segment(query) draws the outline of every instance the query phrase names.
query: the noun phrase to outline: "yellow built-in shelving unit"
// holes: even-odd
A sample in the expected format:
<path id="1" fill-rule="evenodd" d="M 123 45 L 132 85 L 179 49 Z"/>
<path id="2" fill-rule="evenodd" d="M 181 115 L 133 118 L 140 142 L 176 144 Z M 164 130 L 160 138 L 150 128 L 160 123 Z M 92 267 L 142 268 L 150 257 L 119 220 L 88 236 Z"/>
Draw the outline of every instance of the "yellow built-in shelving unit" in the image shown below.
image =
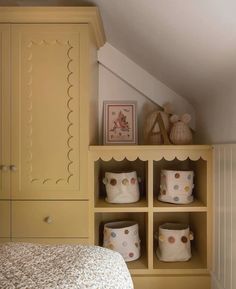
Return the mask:
<path id="1" fill-rule="evenodd" d="M 140 277 L 145 278 L 149 275 L 149 283 L 152 277 L 156 278 L 167 275 L 176 279 L 175 285 L 170 288 L 180 288 L 182 284 L 176 276 L 185 276 L 196 278 L 197 282 L 193 282 L 193 289 L 197 286 L 201 286 L 202 289 L 210 289 L 209 285 L 212 253 L 211 255 L 212 231 L 211 209 L 212 199 L 212 147 L 207 145 L 190 145 L 186 146 L 90 146 L 89 151 L 89 190 L 91 194 L 90 211 L 91 223 L 90 230 L 91 242 L 97 245 L 102 245 L 102 233 L 104 223 L 115 220 L 128 219 L 134 220 L 139 223 L 142 251 L 141 259 L 127 263 L 128 267 L 134 278 L 134 283 L 141 284 Z M 155 252 L 157 245 L 154 235 L 157 230 L 159 225 L 165 222 L 188 222 L 195 235 L 195 239 L 192 244 L 192 257 L 190 261 L 186 262 L 165 263 L 158 260 Z M 157 200 L 158 191 L 160 184 L 160 169 L 194 170 L 195 176 L 194 202 L 187 205 L 179 205 L 164 203 Z M 142 181 L 140 190 L 141 198 L 137 203 L 129 204 L 110 204 L 105 201 L 105 187 L 102 183 L 102 179 L 106 171 L 121 171 L 123 170 L 135 170 Z M 150 289 L 155 287 L 150 283 Z M 205 278 L 199 278 L 200 275 Z"/>

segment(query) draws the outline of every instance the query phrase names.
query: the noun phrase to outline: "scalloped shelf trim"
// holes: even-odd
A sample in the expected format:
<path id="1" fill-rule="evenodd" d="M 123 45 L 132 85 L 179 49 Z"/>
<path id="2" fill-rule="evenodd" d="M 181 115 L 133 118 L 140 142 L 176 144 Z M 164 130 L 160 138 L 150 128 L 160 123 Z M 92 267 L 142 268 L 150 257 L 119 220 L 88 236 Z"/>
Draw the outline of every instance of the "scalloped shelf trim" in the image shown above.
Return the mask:
<path id="1" fill-rule="evenodd" d="M 209 161 L 211 157 L 211 152 L 212 146 L 208 145 L 200 145 L 178 146 L 139 146 L 89 146 L 89 153 L 92 160 L 96 161 L 100 159 L 104 161 L 111 161 L 112 159 L 116 161 L 122 161 L 126 159 L 129 161 L 134 161 L 139 158 L 142 161 L 159 161 L 163 159 L 167 161 L 172 161 L 176 159 L 180 161 L 184 161 L 188 159 L 192 161 L 197 161 L 201 159 L 205 161 Z"/>
<path id="2" fill-rule="evenodd" d="M 122 155 L 106 155 L 100 156 L 102 155 L 97 155 L 92 159 L 95 161 L 101 160 L 104 161 L 108 162 L 113 160 L 116 161 L 124 161 L 122 160 L 134 161 L 138 160 L 145 161 L 150 161 L 148 160 L 155 161 L 162 161 L 160 160 L 172 161 L 176 159 L 176 160 L 180 161 L 184 161 L 188 159 L 192 161 L 197 161 L 202 159 L 203 161 L 207 161 L 207 159 L 206 157 L 201 155 L 195 156 L 191 156 L 187 155 L 179 157 L 175 156 L 167 156 L 161 155 L 163 156 L 155 157 L 151 158 L 144 155 L 120 156 Z"/>

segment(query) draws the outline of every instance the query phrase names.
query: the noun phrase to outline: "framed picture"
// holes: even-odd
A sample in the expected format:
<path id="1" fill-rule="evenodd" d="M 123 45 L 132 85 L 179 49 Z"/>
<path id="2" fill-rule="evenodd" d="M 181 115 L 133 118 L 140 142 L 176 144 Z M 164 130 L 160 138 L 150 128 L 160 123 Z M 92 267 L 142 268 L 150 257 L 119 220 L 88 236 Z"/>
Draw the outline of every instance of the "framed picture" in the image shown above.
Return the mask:
<path id="1" fill-rule="evenodd" d="M 105 101 L 104 103 L 103 128 L 104 132 L 103 137 L 103 142 L 105 145 L 112 144 L 137 144 L 137 123 L 136 106 L 136 102 L 130 101 Z"/>

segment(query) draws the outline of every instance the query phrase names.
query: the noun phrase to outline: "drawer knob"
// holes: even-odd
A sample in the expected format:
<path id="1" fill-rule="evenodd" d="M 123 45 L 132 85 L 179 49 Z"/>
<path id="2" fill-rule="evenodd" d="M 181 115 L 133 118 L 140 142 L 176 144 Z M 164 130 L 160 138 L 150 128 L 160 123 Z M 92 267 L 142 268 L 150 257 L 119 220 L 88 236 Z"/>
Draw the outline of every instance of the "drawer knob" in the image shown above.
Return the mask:
<path id="1" fill-rule="evenodd" d="M 17 167 L 14 165 L 10 165 L 10 170 L 14 172 L 17 171 Z"/>
<path id="2" fill-rule="evenodd" d="M 43 220 L 48 224 L 52 223 L 53 219 L 52 221 L 52 217 L 48 216 Z"/>
<path id="3" fill-rule="evenodd" d="M 6 165 L 2 165 L 1 164 L 0 169 L 5 172 L 8 171 L 9 167 Z"/>

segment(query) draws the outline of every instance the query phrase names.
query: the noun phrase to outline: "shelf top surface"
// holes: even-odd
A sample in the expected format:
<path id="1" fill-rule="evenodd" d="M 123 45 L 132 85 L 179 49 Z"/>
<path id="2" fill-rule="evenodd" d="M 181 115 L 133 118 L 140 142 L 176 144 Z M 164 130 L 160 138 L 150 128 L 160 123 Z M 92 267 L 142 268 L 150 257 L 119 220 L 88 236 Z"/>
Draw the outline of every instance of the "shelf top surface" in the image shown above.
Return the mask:
<path id="1" fill-rule="evenodd" d="M 89 147 L 89 151 L 101 151 L 117 151 L 121 150 L 134 151 L 142 150 L 143 151 L 158 150 L 162 151 L 163 150 L 169 150 L 173 151 L 182 150 L 210 150 L 213 148 L 212 145 L 113 145 L 92 145 L 90 146 Z"/>

